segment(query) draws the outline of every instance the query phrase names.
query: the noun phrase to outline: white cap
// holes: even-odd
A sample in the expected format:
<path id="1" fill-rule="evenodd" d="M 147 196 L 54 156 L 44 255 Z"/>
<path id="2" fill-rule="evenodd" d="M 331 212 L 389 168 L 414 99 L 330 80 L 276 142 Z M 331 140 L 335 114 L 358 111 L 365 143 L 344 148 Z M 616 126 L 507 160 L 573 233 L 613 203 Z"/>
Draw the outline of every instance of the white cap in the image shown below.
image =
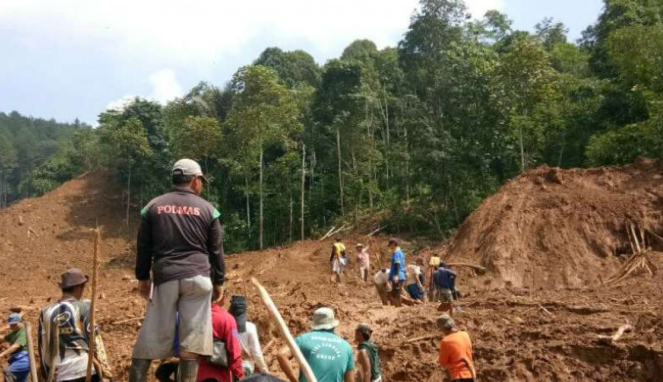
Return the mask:
<path id="1" fill-rule="evenodd" d="M 172 171 L 174 175 L 181 175 L 195 177 L 201 177 L 206 183 L 207 181 L 203 174 L 200 165 L 196 161 L 189 159 L 179 159 L 174 165 Z"/>
<path id="2" fill-rule="evenodd" d="M 312 330 L 329 330 L 334 328 L 339 325 L 339 321 L 335 319 L 334 311 L 330 308 L 325 307 L 317 309 L 314 313 L 313 317 Z"/>

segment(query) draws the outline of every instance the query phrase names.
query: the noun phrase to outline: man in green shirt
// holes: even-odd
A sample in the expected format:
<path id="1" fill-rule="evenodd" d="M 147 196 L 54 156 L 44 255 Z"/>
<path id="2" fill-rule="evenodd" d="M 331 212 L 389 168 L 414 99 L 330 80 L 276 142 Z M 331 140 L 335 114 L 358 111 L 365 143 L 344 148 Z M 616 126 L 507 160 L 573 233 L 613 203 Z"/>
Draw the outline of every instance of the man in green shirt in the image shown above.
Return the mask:
<path id="1" fill-rule="evenodd" d="M 11 332 L 3 337 L 0 337 L 0 343 L 4 342 L 8 342 L 11 346 L 0 354 L 0 359 L 9 354 L 9 367 L 4 369 L 5 382 L 26 382 L 29 374 L 30 369 L 29 358 L 27 350 L 28 343 L 26 330 L 21 321 L 21 316 L 17 313 L 13 313 L 9 315 L 8 320 Z"/>
<path id="2" fill-rule="evenodd" d="M 339 321 L 335 319 L 333 310 L 329 308 L 320 308 L 314 312 L 312 330 L 297 337 L 295 341 L 319 382 L 354 382 L 354 363 L 352 349 L 349 343 L 338 335 L 334 333 L 334 329 L 339 325 Z M 290 364 L 292 353 L 288 347 L 283 347 L 277 357 L 280 366 L 291 382 L 307 382 L 301 370 L 298 380 Z"/>
<path id="3" fill-rule="evenodd" d="M 362 323 L 357 326 L 355 330 L 355 341 L 358 345 L 358 358 L 357 362 L 359 365 L 358 372 L 361 382 L 382 382 L 381 364 L 377 345 L 370 341 L 373 330 L 368 324 Z"/>

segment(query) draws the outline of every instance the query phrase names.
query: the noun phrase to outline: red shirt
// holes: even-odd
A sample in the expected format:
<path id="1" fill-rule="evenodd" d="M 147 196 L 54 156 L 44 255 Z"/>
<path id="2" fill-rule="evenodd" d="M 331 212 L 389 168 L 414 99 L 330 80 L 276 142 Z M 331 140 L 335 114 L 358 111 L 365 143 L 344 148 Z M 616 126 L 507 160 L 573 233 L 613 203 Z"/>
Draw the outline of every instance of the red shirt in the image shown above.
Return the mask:
<path id="1" fill-rule="evenodd" d="M 244 373 L 242 365 L 241 350 L 236 322 L 233 316 L 213 302 L 212 307 L 212 319 L 213 333 L 214 337 L 225 342 L 228 356 L 229 368 L 220 368 L 209 364 L 206 359 L 200 360 L 196 382 L 212 379 L 221 382 L 232 382 L 232 374 L 239 379 L 244 379 Z"/>
<path id="2" fill-rule="evenodd" d="M 459 379 L 472 378 L 472 373 L 463 360 L 466 360 L 469 364 L 473 364 L 472 349 L 471 341 L 469 335 L 464 331 L 459 331 L 448 335 L 442 339 L 440 347 L 439 364 L 448 370 L 452 381 Z"/>

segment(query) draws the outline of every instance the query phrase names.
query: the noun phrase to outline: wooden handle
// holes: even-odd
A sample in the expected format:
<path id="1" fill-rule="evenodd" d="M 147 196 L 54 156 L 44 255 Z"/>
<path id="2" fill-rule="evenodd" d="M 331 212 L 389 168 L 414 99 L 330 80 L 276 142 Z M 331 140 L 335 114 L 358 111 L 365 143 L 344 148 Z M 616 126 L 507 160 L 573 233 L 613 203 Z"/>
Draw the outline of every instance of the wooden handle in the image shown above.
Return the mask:
<path id="1" fill-rule="evenodd" d="M 251 282 L 256 286 L 271 316 L 276 323 L 282 336 L 286 341 L 291 351 L 294 355 L 298 362 L 301 370 L 305 376 L 308 382 L 318 382 L 310 366 L 304 357 L 291 334 L 281 315 L 267 291 L 255 278 L 251 278 Z"/>
<path id="2" fill-rule="evenodd" d="M 51 340 L 50 347 L 51 351 L 50 368 L 48 377 L 46 382 L 53 382 L 55 377 L 55 373 L 59 362 L 59 327 L 60 323 L 57 319 L 52 321 L 51 325 L 52 329 L 51 334 Z"/>
<path id="3" fill-rule="evenodd" d="M 28 345 L 28 351 L 30 366 L 30 371 L 32 382 L 38 382 L 38 377 L 36 368 L 36 364 L 34 350 L 34 344 L 31 332 L 32 332 L 30 323 L 25 323 Z"/>
<path id="4" fill-rule="evenodd" d="M 90 309 L 90 318 L 88 328 L 88 338 L 89 342 L 88 359 L 86 375 L 86 382 L 91 382 L 93 363 L 95 351 L 95 312 L 97 296 L 98 251 L 100 239 L 100 231 L 98 227 L 95 230 L 93 264 L 92 285 L 91 289 L 92 291 L 92 295 Z"/>

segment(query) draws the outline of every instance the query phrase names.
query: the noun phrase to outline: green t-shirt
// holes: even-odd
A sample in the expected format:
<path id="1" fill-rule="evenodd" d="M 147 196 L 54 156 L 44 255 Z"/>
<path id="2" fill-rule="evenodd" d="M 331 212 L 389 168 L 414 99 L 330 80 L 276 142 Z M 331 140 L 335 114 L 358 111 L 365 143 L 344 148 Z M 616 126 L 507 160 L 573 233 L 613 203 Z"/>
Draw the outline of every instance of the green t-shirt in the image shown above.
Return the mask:
<path id="1" fill-rule="evenodd" d="M 21 347 L 16 351 L 14 353 L 27 350 L 27 344 L 28 344 L 26 331 L 25 327 L 22 327 L 17 330 L 11 332 L 4 337 L 5 341 L 6 341 L 12 345 L 17 344 Z"/>
<path id="2" fill-rule="evenodd" d="M 371 366 L 371 380 L 373 381 L 377 379 L 381 376 L 381 367 L 378 348 L 375 344 L 369 341 L 364 341 L 359 345 L 358 350 L 366 350 Z"/>
<path id="3" fill-rule="evenodd" d="M 349 343 L 342 338 L 331 331 L 323 330 L 315 330 L 304 334 L 296 338 L 296 343 L 302 352 L 319 382 L 343 382 L 345 373 L 354 369 L 354 362 L 352 349 Z M 307 382 L 304 374 L 300 373 L 299 382 Z"/>

